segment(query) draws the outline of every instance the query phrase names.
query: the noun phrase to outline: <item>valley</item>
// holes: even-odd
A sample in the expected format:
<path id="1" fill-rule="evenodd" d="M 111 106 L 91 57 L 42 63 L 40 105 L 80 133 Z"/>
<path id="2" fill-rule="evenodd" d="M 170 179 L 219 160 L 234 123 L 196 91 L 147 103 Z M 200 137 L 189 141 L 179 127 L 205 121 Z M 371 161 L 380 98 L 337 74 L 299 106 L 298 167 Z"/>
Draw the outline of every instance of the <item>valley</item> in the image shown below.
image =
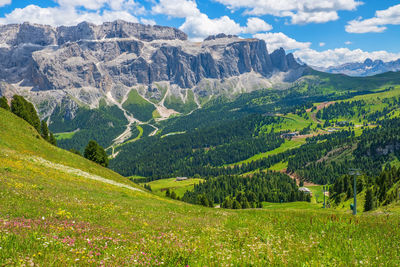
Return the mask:
<path id="1" fill-rule="evenodd" d="M 290 47 L 288 53 L 276 44 L 281 38 L 314 55 L 314 44 L 287 39 L 280 33 L 253 34 L 254 28 L 274 28 L 254 16 L 248 19 L 247 26 L 238 26 L 239 35 L 217 33 L 195 41 L 183 31 L 186 22 L 179 28 L 119 20 L 97 24 L 85 22 L 70 26 L 54 26 L 31 23 L 0 25 L 0 207 L 0 266 L 309 266 L 399 266 L 400 224 L 400 72 L 396 72 L 397 61 L 388 62 L 367 60 L 362 64 L 352 63 L 334 68 L 313 68 L 303 62 Z M 271 44 L 255 36 L 272 37 Z M 349 77 L 336 71 L 359 75 Z M 104 11 L 97 16 L 106 16 L 108 11 Z M 211 25 L 216 19 L 207 17 Z M 127 5 L 137 1 L 122 1 Z M 197 17 L 204 18 L 198 9 Z"/>
<path id="2" fill-rule="evenodd" d="M 398 230 L 391 226 L 398 223 L 399 217 L 393 211 L 387 215 L 382 215 L 378 212 L 355 218 L 343 211 L 329 209 L 323 210 L 320 205 L 304 202 L 276 204 L 266 203 L 263 209 L 249 210 L 238 210 L 212 209 L 160 197 L 144 190 L 131 190 L 97 180 L 86 179 L 80 173 L 84 172 L 136 188 L 135 184 L 115 173 L 74 154 L 55 147 L 38 138 L 30 125 L 10 113 L 0 109 L 0 200 L 1 238 L 0 261 L 6 265 L 27 264 L 40 265 L 55 262 L 61 265 L 135 265 L 188 265 L 192 266 L 221 264 L 232 265 L 250 262 L 256 265 L 272 265 L 305 263 L 323 265 L 328 263 L 351 265 L 362 262 L 374 265 L 396 265 L 399 261 L 396 244 L 400 242 Z M 54 168 L 54 164 L 82 171 L 78 173 L 66 171 L 61 168 Z M 31 160 L 33 155 L 45 160 Z M 393 209 L 398 208 L 398 204 L 390 204 Z"/>

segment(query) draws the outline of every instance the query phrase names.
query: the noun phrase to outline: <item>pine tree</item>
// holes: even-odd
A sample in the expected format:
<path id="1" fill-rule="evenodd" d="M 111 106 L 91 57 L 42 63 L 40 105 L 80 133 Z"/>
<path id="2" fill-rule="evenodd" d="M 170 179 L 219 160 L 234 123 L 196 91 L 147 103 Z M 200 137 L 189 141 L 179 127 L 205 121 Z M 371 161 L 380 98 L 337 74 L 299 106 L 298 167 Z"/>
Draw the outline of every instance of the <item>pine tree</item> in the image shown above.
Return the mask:
<path id="1" fill-rule="evenodd" d="M 53 146 L 57 146 L 57 141 L 53 134 L 53 133 L 50 132 L 49 139 L 50 144 L 55 145 Z"/>
<path id="2" fill-rule="evenodd" d="M 169 187 L 166 191 L 166 197 L 170 197 L 171 193 L 170 194 L 170 190 Z"/>
<path id="3" fill-rule="evenodd" d="M 233 200 L 232 207 L 234 209 L 241 209 L 242 208 L 240 203 L 236 200 Z"/>
<path id="4" fill-rule="evenodd" d="M 369 211 L 373 209 L 373 199 L 372 192 L 371 188 L 368 188 L 366 192 L 365 198 L 364 211 Z"/>
<path id="5" fill-rule="evenodd" d="M 40 127 L 41 125 L 40 120 L 34 107 L 33 104 L 24 99 L 23 97 L 18 95 L 14 95 L 12 100 L 11 103 L 11 111 L 16 115 L 23 119 L 33 126 L 39 133 L 40 131 Z"/>
<path id="6" fill-rule="evenodd" d="M 214 206 L 214 204 L 212 200 L 209 200 L 208 207 L 209 207 L 213 208 Z"/>
<path id="7" fill-rule="evenodd" d="M 209 201 L 205 195 L 203 194 L 204 195 L 199 195 L 198 198 L 198 204 L 207 207 L 209 206 Z"/>
<path id="8" fill-rule="evenodd" d="M 232 209 L 232 202 L 230 197 L 227 197 L 222 204 L 222 208 L 228 209 Z"/>
<path id="9" fill-rule="evenodd" d="M 170 198 L 175 199 L 177 198 L 177 196 L 175 192 L 176 191 L 172 191 L 170 197 Z"/>
<path id="10" fill-rule="evenodd" d="M 104 148 L 97 144 L 97 142 L 93 140 L 91 140 L 86 147 L 84 153 L 84 157 L 88 159 L 105 167 L 107 167 L 109 161 L 106 153 L 104 149 Z"/>
<path id="11" fill-rule="evenodd" d="M 49 141 L 49 130 L 47 124 L 43 119 L 41 122 L 41 136 L 47 141 Z"/>
<path id="12" fill-rule="evenodd" d="M 2 108 L 8 111 L 10 111 L 10 107 L 9 107 L 7 99 L 3 96 L 3 97 L 0 98 L 0 108 Z"/>

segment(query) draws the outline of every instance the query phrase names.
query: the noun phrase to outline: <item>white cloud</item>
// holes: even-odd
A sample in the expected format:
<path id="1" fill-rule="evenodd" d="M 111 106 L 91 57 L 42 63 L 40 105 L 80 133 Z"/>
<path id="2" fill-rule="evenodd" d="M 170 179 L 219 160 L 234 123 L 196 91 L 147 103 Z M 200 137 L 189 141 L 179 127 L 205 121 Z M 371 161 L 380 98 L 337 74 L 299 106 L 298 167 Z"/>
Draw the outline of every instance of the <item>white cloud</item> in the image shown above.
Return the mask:
<path id="1" fill-rule="evenodd" d="M 326 12 L 327 11 L 313 12 L 307 12 L 299 11 L 301 12 L 293 13 L 291 16 L 293 25 L 294 24 L 300 24 L 319 23 L 323 23 L 337 20 L 339 17 L 336 11 L 332 11 Z"/>
<path id="2" fill-rule="evenodd" d="M 195 16 L 200 15 L 200 12 L 195 1 L 187 0 L 160 0 L 160 2 L 152 8 L 153 13 L 158 14 L 162 14 L 173 17 L 183 18 L 191 16 Z"/>
<path id="3" fill-rule="evenodd" d="M 5 6 L 9 4 L 11 4 L 12 1 L 10 0 L 0 0 L 0 7 Z"/>
<path id="4" fill-rule="evenodd" d="M 11 13 L 7 14 L 2 18 L 0 18 L 0 23 L 4 24 L 15 23 L 22 23 L 27 21 L 32 23 L 45 24 L 56 26 L 61 25 L 75 25 L 83 21 L 87 21 L 92 23 L 99 24 L 109 21 L 113 21 L 119 19 L 131 22 L 138 22 L 138 19 L 132 13 L 144 13 L 144 8 L 132 0 L 58 0 L 57 2 L 60 6 L 43 8 L 36 5 L 29 5 L 23 8 L 16 8 Z"/>
<path id="5" fill-rule="evenodd" d="M 248 18 L 246 26 L 242 26 L 227 16 L 223 16 L 219 18 L 214 19 L 210 19 L 206 14 L 200 13 L 195 16 L 187 16 L 185 22 L 178 28 L 188 34 L 189 38 L 193 41 L 200 41 L 207 37 L 211 35 L 215 35 L 220 33 L 231 34 L 237 35 L 243 33 L 248 33 L 253 34 L 262 31 L 267 31 L 272 29 L 272 26 L 265 22 L 265 21 L 258 18 Z"/>
<path id="6" fill-rule="evenodd" d="M 292 38 L 291 38 L 280 32 L 278 33 L 261 33 L 253 35 L 256 38 L 261 39 L 266 41 L 268 49 L 271 52 L 281 47 L 285 49 L 285 50 L 306 49 L 310 47 L 311 43 L 309 42 L 299 42 Z"/>
<path id="7" fill-rule="evenodd" d="M 391 61 L 395 59 L 400 58 L 400 53 L 390 53 L 386 51 L 379 51 L 367 52 L 360 49 L 351 50 L 347 48 L 339 48 L 326 50 L 321 52 L 307 48 L 309 49 L 304 49 L 294 52 L 295 56 L 299 58 L 304 62 L 312 66 L 324 67 L 333 66 L 337 66 L 345 63 L 354 62 L 363 62 L 365 59 L 370 58 L 374 60 L 380 59 L 384 61 Z"/>
<path id="8" fill-rule="evenodd" d="M 141 17 L 140 21 L 142 24 L 149 25 L 153 26 L 157 24 L 155 20 L 142 18 Z"/>
<path id="9" fill-rule="evenodd" d="M 206 14 L 202 14 L 202 13 L 196 16 L 187 17 L 185 22 L 183 24 L 179 29 L 187 33 L 191 39 L 191 40 L 196 41 L 201 41 L 206 37 L 210 35 L 214 35 L 219 33 L 234 34 L 240 34 L 243 30 L 241 26 L 227 16 L 224 16 L 220 18 L 214 19 L 210 19 Z"/>
<path id="10" fill-rule="evenodd" d="M 272 26 L 264 21 L 264 20 L 254 17 L 247 19 L 247 28 L 243 31 L 246 33 L 248 33 L 253 34 L 253 33 L 269 31 L 272 29 Z"/>
<path id="11" fill-rule="evenodd" d="M 351 41 L 347 41 L 346 40 L 345 45 L 351 45 L 353 43 Z"/>
<path id="12" fill-rule="evenodd" d="M 290 17 L 293 24 L 322 23 L 338 19 L 337 11 L 344 10 L 350 11 L 356 9 L 362 2 L 355 0 L 275 0 L 249 0 L 245 1 L 241 0 L 214 0 L 227 6 L 230 10 L 236 10 L 242 8 L 246 9 L 244 13 L 256 15 L 271 15 L 281 17 Z"/>
<path id="13" fill-rule="evenodd" d="M 349 21 L 345 28 L 347 32 L 352 33 L 365 33 L 372 32 L 379 33 L 384 31 L 387 29 L 386 25 L 400 25 L 400 4 L 388 8 L 388 9 L 384 10 L 379 10 L 375 12 L 375 17 L 369 19 L 365 19 L 359 18 L 355 20 Z"/>
<path id="14" fill-rule="evenodd" d="M 278 33 L 263 33 L 252 35 L 256 38 L 262 39 L 266 41 L 268 49 L 271 52 L 281 47 L 287 50 L 295 50 L 294 55 L 302 61 L 309 65 L 320 67 L 337 66 L 345 63 L 354 62 L 362 62 L 369 57 L 373 60 L 379 59 L 385 61 L 391 61 L 400 58 L 400 53 L 390 53 L 386 51 L 378 51 L 368 52 L 358 49 L 351 50 L 348 48 L 342 48 L 330 49 L 322 51 L 317 51 L 310 48 L 311 42 L 300 42 L 280 32 Z M 321 47 L 325 46 L 325 43 L 319 43 L 320 48 Z M 347 44 L 352 44 L 348 40 Z"/>

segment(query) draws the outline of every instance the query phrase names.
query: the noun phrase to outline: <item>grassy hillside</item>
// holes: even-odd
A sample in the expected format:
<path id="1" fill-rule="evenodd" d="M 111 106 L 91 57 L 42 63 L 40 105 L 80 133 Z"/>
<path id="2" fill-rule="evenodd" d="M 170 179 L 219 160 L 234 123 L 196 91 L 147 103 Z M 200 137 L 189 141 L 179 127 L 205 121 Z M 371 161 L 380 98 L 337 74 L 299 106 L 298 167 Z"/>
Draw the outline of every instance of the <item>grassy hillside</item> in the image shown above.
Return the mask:
<path id="1" fill-rule="evenodd" d="M 132 113 L 134 117 L 142 121 L 148 121 L 152 119 L 153 117 L 153 113 L 156 109 L 154 105 L 147 101 L 141 96 L 139 94 L 136 90 L 131 90 L 128 96 L 128 99 L 123 103 L 123 107 L 127 110 Z"/>
<path id="2" fill-rule="evenodd" d="M 162 179 L 151 182 L 147 184 L 150 185 L 153 193 L 154 193 L 161 196 L 165 196 L 165 191 L 168 189 L 175 192 L 177 196 L 182 197 L 186 191 L 193 190 L 194 185 L 204 181 L 203 179 L 198 179 L 194 178 L 182 181 L 176 181 L 176 178 L 172 178 L 168 179 Z"/>
<path id="3" fill-rule="evenodd" d="M 167 108 L 173 109 L 181 113 L 182 113 L 186 114 L 196 109 L 197 108 L 197 104 L 196 104 L 193 91 L 187 89 L 186 93 L 186 97 L 185 101 L 178 97 L 173 95 L 168 95 L 165 100 L 165 103 L 164 103 Z"/>
<path id="4" fill-rule="evenodd" d="M 134 190 L 133 185 L 123 177 L 75 155 L 52 146 L 42 140 L 28 124 L 11 114 L 0 109 L 0 262 L 4 265 L 39 265 L 43 266 L 56 265 L 133 265 L 204 266 L 253 265 L 257 266 L 274 265 L 321 265 L 344 266 L 360 264 L 394 266 L 400 265 L 398 250 L 400 242 L 400 233 L 394 225 L 398 225 L 400 220 L 398 215 L 383 216 L 378 214 L 359 216 L 355 218 L 348 214 L 315 208 L 283 209 L 275 205 L 263 210 L 249 210 L 237 211 L 214 209 L 191 205 L 158 197 L 149 193 Z M 110 180 L 130 185 L 130 189 L 110 184 Z M 100 176 L 109 180 L 92 180 Z"/>
<path id="5" fill-rule="evenodd" d="M 400 72 L 388 72 L 372 76 L 362 77 L 353 77 L 342 74 L 333 74 L 316 71 L 310 69 L 310 74 L 318 77 L 324 82 L 326 86 L 334 88 L 337 90 L 354 90 L 358 91 L 371 90 L 375 89 L 384 85 L 396 84 L 400 84 Z"/>

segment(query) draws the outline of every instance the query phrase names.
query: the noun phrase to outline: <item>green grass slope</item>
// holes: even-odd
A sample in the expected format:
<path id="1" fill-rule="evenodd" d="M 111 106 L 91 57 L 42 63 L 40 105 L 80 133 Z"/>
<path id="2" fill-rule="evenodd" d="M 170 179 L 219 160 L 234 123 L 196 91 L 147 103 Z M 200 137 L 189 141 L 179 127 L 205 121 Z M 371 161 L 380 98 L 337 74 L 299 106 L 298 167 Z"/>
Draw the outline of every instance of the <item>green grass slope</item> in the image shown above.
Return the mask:
<path id="1" fill-rule="evenodd" d="M 372 76 L 364 77 L 353 77 L 342 74 L 333 74 L 321 72 L 314 70 L 310 69 L 308 74 L 312 75 L 317 76 L 326 83 L 327 86 L 335 88 L 338 90 L 354 90 L 358 91 L 365 90 L 370 90 L 378 88 L 384 85 L 396 84 L 400 84 L 400 72 L 388 72 Z"/>
<path id="2" fill-rule="evenodd" d="M 152 192 L 158 195 L 165 196 L 166 190 L 169 189 L 175 192 L 177 196 L 182 197 L 186 193 L 184 192 L 189 191 L 193 190 L 195 184 L 199 184 L 200 182 L 204 181 L 203 179 L 199 179 L 193 178 L 187 180 L 181 181 L 176 181 L 176 178 L 172 178 L 168 179 L 162 179 L 153 181 L 147 184 L 151 186 Z"/>
<path id="3" fill-rule="evenodd" d="M 282 266 L 347 266 L 351 265 L 396 266 L 400 264 L 398 249 L 400 242 L 400 234 L 396 226 L 400 221 L 398 215 L 382 216 L 378 214 L 364 215 L 355 218 L 350 215 L 329 210 L 314 209 L 294 210 L 284 210 L 274 207 L 270 209 L 233 211 L 195 206 L 167 199 L 141 191 L 120 187 L 105 181 L 113 181 L 133 186 L 123 177 L 66 151 L 53 147 L 41 139 L 28 124 L 0 108 L 0 266 L 127 266 L 131 265 L 192 266 L 265 266 L 269 265 Z M 103 178 L 108 180 L 94 180 L 87 177 Z"/>
<path id="4" fill-rule="evenodd" d="M 123 103 L 123 107 L 133 114 L 135 118 L 136 118 L 142 121 L 148 121 L 152 119 L 153 117 L 153 113 L 156 109 L 154 105 L 147 101 L 141 96 L 139 94 L 136 90 L 132 90 L 129 92 L 128 99 Z"/>

